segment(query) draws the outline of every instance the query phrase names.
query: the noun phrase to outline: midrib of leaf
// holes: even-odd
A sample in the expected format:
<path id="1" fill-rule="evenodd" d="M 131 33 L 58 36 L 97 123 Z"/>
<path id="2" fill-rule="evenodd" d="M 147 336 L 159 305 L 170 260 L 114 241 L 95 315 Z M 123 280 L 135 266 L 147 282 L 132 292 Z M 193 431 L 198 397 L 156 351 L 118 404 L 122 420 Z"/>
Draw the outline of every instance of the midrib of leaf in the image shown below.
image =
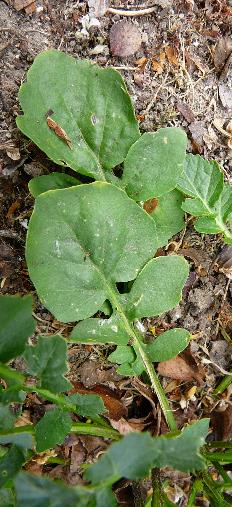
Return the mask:
<path id="1" fill-rule="evenodd" d="M 78 128 L 81 135 L 82 140 L 84 141 L 85 145 L 92 156 L 95 160 L 98 168 L 99 170 L 99 180 L 102 181 L 106 181 L 106 180 L 102 166 L 96 154 L 95 153 L 86 141 L 86 140 L 78 123 L 76 119 L 73 114 L 72 110 L 67 108 L 67 106 L 63 96 L 62 95 L 62 99 L 65 110 L 66 108 L 67 113 L 71 115 Z M 105 129 L 105 121 L 104 123 L 104 127 Z M 103 135 L 104 133 L 104 129 L 103 130 Z"/>
<path id="2" fill-rule="evenodd" d="M 109 299 L 112 305 L 118 312 L 124 324 L 125 329 L 127 333 L 130 337 L 132 341 L 132 345 L 136 346 L 136 352 L 139 353 L 151 382 L 151 385 L 155 392 L 158 398 L 159 402 L 164 414 L 166 421 L 171 431 L 176 431 L 177 427 L 176 422 L 162 386 L 151 362 L 143 347 L 143 343 L 138 331 L 134 329 L 133 323 L 130 322 L 124 312 L 119 299 L 119 294 L 115 286 L 111 286 L 97 266 L 93 263 L 98 272 L 102 279 L 108 294 Z"/>
<path id="3" fill-rule="evenodd" d="M 201 201 L 209 213 L 214 219 L 217 225 L 218 225 L 225 237 L 231 240 L 232 238 L 232 233 L 223 221 L 220 211 L 221 210 L 217 210 L 217 214 L 215 217 L 215 209 L 210 207 L 207 202 L 207 201 L 203 199 L 202 195 L 198 192 L 196 188 L 193 184 L 191 180 L 186 176 L 186 178 L 191 186 L 195 193 L 197 198 Z"/>

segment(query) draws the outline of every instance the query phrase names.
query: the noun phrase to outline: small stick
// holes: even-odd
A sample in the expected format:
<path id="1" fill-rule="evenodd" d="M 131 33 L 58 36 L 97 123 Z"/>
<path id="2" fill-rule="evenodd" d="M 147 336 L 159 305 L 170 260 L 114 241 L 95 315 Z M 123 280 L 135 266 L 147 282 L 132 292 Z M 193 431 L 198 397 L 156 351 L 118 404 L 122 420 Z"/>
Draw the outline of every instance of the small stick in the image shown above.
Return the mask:
<path id="1" fill-rule="evenodd" d="M 128 10 L 113 8 L 108 8 L 107 11 L 108 12 L 112 14 L 116 14 L 122 16 L 133 17 L 145 15 L 150 14 L 156 10 L 156 6 L 152 6 L 143 9 L 137 10 Z"/>

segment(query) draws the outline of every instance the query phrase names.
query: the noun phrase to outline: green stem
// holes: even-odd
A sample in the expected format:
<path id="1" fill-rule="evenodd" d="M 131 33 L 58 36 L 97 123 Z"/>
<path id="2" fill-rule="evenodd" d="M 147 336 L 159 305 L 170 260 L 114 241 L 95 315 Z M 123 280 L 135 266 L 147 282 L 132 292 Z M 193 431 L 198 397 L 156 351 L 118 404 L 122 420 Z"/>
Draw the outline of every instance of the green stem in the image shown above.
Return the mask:
<path id="1" fill-rule="evenodd" d="M 136 349 L 139 353 L 144 365 L 151 382 L 151 385 L 155 392 L 158 398 L 159 402 L 164 414 L 167 424 L 170 430 L 174 432 L 178 431 L 178 429 L 171 409 L 168 400 L 150 359 L 146 353 L 143 347 L 143 342 L 141 337 L 139 333 L 129 321 L 123 310 L 122 306 L 119 302 L 114 290 L 108 286 L 107 287 L 111 303 L 113 307 L 117 310 L 120 315 L 123 322 L 126 330 L 132 341 Z"/>
<path id="2" fill-rule="evenodd" d="M 74 423 L 71 428 L 71 432 L 76 433 L 80 435 L 84 435 L 99 436 L 107 439 L 118 440 L 121 438 L 121 435 L 115 430 L 111 428 L 100 427 L 94 424 L 82 423 Z M 16 427 L 6 432 L 0 432 L 0 436 L 16 434 L 20 434 L 25 432 L 27 433 L 34 434 L 34 425 L 26 425 L 24 426 Z"/>
<path id="3" fill-rule="evenodd" d="M 193 507 L 195 506 L 195 502 L 197 494 L 201 492 L 203 488 L 202 483 L 202 481 L 198 479 L 196 479 L 193 484 L 190 495 L 189 494 L 188 502 L 186 506 L 187 507 Z"/>
<path id="4" fill-rule="evenodd" d="M 212 501 L 213 501 L 212 506 L 217 507 L 228 507 L 228 504 L 229 505 L 215 487 L 215 484 L 212 478 L 208 472 L 203 472 L 202 474 L 203 488 L 208 498 Z"/>
<path id="5" fill-rule="evenodd" d="M 202 453 L 204 457 L 208 460 L 213 463 L 215 462 L 219 462 L 225 464 L 230 464 L 232 461 L 232 451 L 229 451 L 225 452 L 215 452 L 211 453 L 205 452 Z"/>
<path id="6" fill-rule="evenodd" d="M 225 376 L 219 384 L 215 389 L 213 393 L 214 397 L 215 396 L 222 394 L 229 386 L 232 382 L 232 370 L 230 371 L 231 375 L 229 375 Z"/>

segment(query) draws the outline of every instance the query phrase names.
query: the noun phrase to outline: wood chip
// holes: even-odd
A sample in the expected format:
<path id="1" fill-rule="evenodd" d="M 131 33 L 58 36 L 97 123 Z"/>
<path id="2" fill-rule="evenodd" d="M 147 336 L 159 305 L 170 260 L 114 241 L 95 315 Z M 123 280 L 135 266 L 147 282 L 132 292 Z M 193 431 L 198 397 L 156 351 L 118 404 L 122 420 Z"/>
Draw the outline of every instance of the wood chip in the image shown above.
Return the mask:
<path id="1" fill-rule="evenodd" d="M 140 32 L 136 25 L 128 21 L 123 20 L 113 25 L 110 31 L 110 46 L 111 52 L 114 56 L 125 57 L 132 55 L 136 53 L 140 47 L 142 41 Z"/>

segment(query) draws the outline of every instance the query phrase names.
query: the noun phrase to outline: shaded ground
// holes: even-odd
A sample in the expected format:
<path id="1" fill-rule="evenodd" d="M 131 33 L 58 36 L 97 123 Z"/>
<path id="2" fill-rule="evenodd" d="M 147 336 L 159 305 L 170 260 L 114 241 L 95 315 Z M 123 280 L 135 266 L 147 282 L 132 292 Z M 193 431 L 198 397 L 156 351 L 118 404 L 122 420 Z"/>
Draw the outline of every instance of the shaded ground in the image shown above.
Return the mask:
<path id="1" fill-rule="evenodd" d="M 0 164 L 0 197 L 1 201 L 0 220 L 0 269 L 2 293 L 22 294 L 34 290 L 28 277 L 24 256 L 24 247 L 27 224 L 33 207 L 33 201 L 28 192 L 27 183 L 32 176 L 46 173 L 55 166 L 28 140 L 16 129 L 15 118 L 19 111 L 17 92 L 26 71 L 40 51 L 53 47 L 67 52 L 77 58 L 89 58 L 103 66 L 112 66 L 119 69 L 125 79 L 134 103 L 141 131 L 152 131 L 162 126 L 180 126 L 186 130 L 189 140 L 189 150 L 217 160 L 223 169 L 227 180 L 231 182 L 232 154 L 225 131 L 231 118 L 232 108 L 230 91 L 231 81 L 231 57 L 227 46 L 227 57 L 224 50 L 215 53 L 219 39 L 225 41 L 231 30 L 231 3 L 222 0 L 208 1 L 180 1 L 162 0 L 151 15 L 131 18 L 131 22 L 140 29 L 142 37 L 142 46 L 134 55 L 123 58 L 111 56 L 109 45 L 110 27 L 122 18 L 109 12 L 93 21 L 94 9 L 90 17 L 88 2 L 47 0 L 34 3 L 35 9 L 31 16 L 23 10 L 18 12 L 7 2 L 0 2 L 0 65 L 2 101 L 0 115 L 2 122 L 0 145 L 2 152 Z M 226 276 L 218 271 L 214 263 L 223 243 L 216 236 L 200 237 L 188 222 L 185 232 L 168 245 L 168 251 L 175 250 L 187 257 L 191 264 L 191 276 L 185 289 L 184 300 L 179 307 L 162 318 L 145 320 L 143 324 L 149 336 L 177 325 L 184 326 L 194 334 L 191 350 L 182 355 L 183 364 L 174 365 L 174 371 L 162 378 L 180 425 L 197 417 L 215 412 L 215 402 L 211 393 L 219 380 L 231 366 L 231 342 L 229 335 L 232 327 L 231 298 Z M 141 384 L 118 376 L 106 360 L 108 352 L 107 347 L 73 346 L 69 352 L 71 381 L 79 382 L 78 389 L 89 388 L 96 392 L 106 389 L 110 400 L 110 418 L 112 425 L 122 431 L 148 427 L 155 434 L 166 430 L 159 408 L 152 394 Z M 50 466 L 35 462 L 30 464 L 30 470 L 49 472 L 52 477 L 62 477 L 72 484 L 81 483 L 80 464 L 92 460 L 107 446 L 103 439 L 75 436 L 59 449 L 58 453 L 70 458 L 68 466 Z M 71 327 L 61 325 L 37 301 L 35 310 L 39 333 L 69 332 Z M 184 506 L 189 487 L 189 477 L 166 471 L 172 482 L 168 492 L 171 499 Z M 225 416 L 228 412 L 230 391 L 227 391 L 216 408 L 222 411 L 219 424 L 215 414 L 214 431 L 218 438 L 230 438 L 232 431 Z M 36 396 L 32 395 L 28 399 L 27 416 L 32 421 L 44 410 Z M 121 505 L 135 505 L 130 490 L 131 486 L 124 483 L 118 486 Z M 112 2 L 111 7 L 138 9 L 142 2 Z M 178 377 L 176 371 L 186 367 L 187 371 Z M 207 504 L 199 499 L 199 506 Z M 145 5 L 153 5 L 152 0 Z"/>

